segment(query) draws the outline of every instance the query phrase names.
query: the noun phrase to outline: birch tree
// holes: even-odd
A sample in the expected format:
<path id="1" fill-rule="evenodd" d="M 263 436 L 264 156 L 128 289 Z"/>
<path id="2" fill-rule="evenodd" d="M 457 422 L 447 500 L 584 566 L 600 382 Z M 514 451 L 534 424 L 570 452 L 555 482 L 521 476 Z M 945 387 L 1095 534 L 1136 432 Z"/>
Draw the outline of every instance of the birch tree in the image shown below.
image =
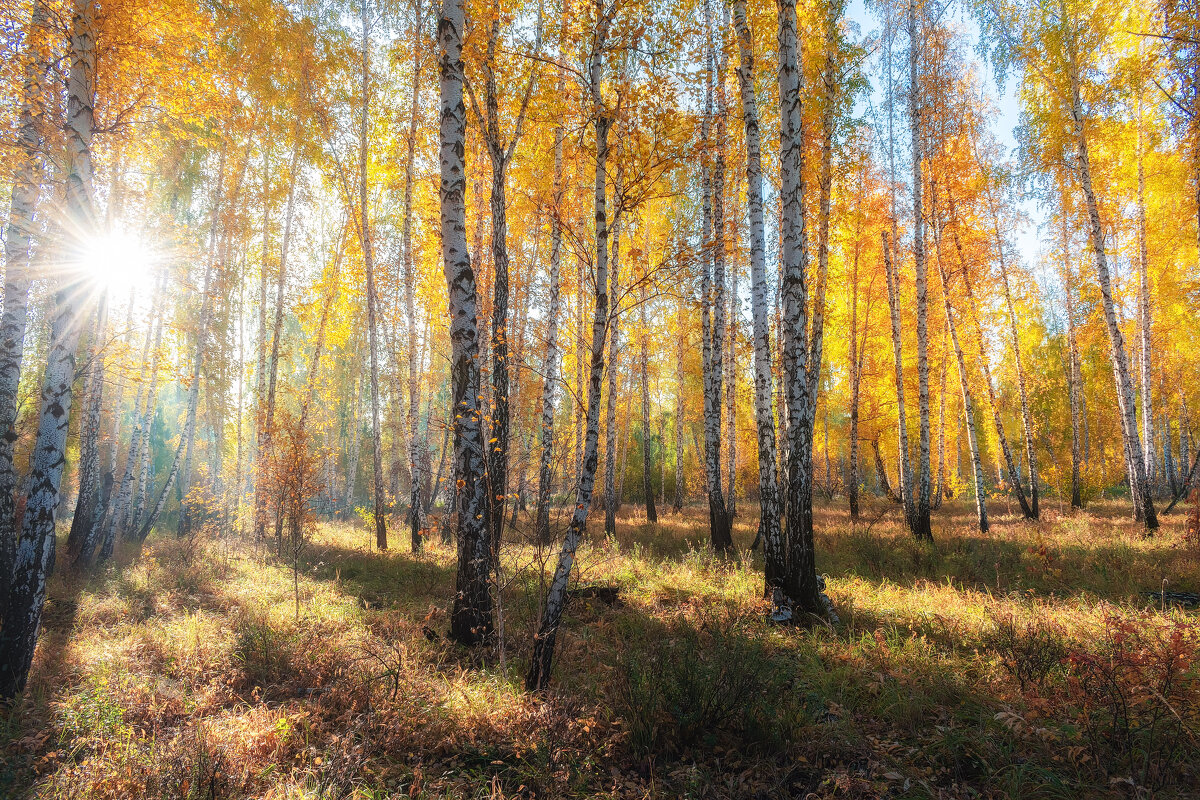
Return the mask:
<path id="1" fill-rule="evenodd" d="M 451 637 L 461 644 L 477 644 L 489 636 L 494 628 L 490 587 L 491 557 L 489 544 L 490 516 L 480 384 L 476 281 L 467 245 L 465 197 L 466 175 L 465 150 L 466 109 L 463 100 L 462 36 L 466 25 L 463 0 L 444 0 L 438 22 L 440 86 L 440 214 L 443 265 L 448 289 L 450 318 L 452 406 L 454 432 L 454 473 L 458 560 L 455 597 L 451 614 Z"/>
<path id="2" fill-rule="evenodd" d="M 598 463 L 599 417 L 603 379 L 606 330 L 609 320 L 608 273 L 608 220 L 606 190 L 606 170 L 612 114 L 603 97 L 604 56 L 608 46 L 609 29 L 617 10 L 617 1 L 594 0 L 593 11 L 595 17 L 587 74 L 594 118 L 596 150 L 594 192 L 595 241 L 594 306 L 588 380 L 585 441 L 581 468 L 576 489 L 576 501 L 543 608 L 542 616 L 534 640 L 530 666 L 525 679 L 526 691 L 542 691 L 549 685 L 557 635 L 567 600 L 567 589 L 578 544 L 585 529 Z"/>
<path id="3" fill-rule="evenodd" d="M 9 215 L 4 237 L 5 263 L 3 306 L 0 312 L 0 615 L 7 597 L 8 586 L 19 533 L 14 526 L 15 496 L 17 477 L 13 462 L 13 446 L 17 436 L 15 428 L 18 408 L 18 393 L 24 356 L 24 342 L 28 319 L 28 297 L 33 274 L 31 263 L 31 241 L 34 231 L 34 215 L 41 191 L 43 172 L 40 156 L 44 136 L 46 89 L 53 58 L 49 45 L 50 25 L 49 12 L 43 0 L 34 0 L 26 33 L 26 46 L 22 56 L 24 67 Z"/>
<path id="4" fill-rule="evenodd" d="M 746 168 L 750 247 L 750 264 L 754 357 L 754 395 L 758 451 L 760 511 L 757 540 L 778 527 L 780 521 L 776 468 L 776 442 L 772 355 L 770 339 L 770 313 L 765 262 L 765 230 L 762 181 L 761 143 L 754 78 L 754 58 L 752 38 L 747 16 L 746 0 L 735 0 L 733 10 L 740 55 L 738 74 L 747 157 Z"/>
<path id="5" fill-rule="evenodd" d="M 92 143 L 96 86 L 96 7 L 88 0 L 73 0 L 71 11 L 65 140 L 65 211 L 74 235 L 63 247 L 72 262 L 56 288 L 47 365 L 43 380 L 36 444 L 30 474 L 30 491 L 17 545 L 0 634 L 0 698 L 11 699 L 24 690 L 34 653 L 46 594 L 46 582 L 54 564 L 56 515 L 60 500 L 60 485 L 64 466 L 76 368 L 76 351 L 83 326 L 85 293 L 78 259 L 85 255 L 85 239 L 95 226 Z"/>

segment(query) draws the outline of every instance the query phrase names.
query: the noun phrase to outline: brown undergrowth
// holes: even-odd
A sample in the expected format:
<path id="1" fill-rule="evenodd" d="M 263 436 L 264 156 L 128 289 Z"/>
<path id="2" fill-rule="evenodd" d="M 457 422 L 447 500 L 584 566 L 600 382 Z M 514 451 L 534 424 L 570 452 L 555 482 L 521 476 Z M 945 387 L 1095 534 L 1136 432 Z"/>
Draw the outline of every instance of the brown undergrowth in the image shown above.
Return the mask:
<path id="1" fill-rule="evenodd" d="M 595 534 L 580 551 L 580 581 L 620 586 L 621 603 L 579 599 L 570 609 L 551 693 L 533 698 L 519 690 L 543 580 L 539 568 L 549 554 L 515 540 L 502 551 L 504 637 L 482 651 L 463 651 L 442 638 L 453 584 L 453 550 L 431 543 L 424 556 L 369 550 L 370 533 L 349 524 L 322 525 L 303 555 L 298 621 L 290 567 L 248 545 L 209 540 L 189 559 L 171 537 L 152 538 L 143 552 L 88 580 L 56 575 L 29 692 L 5 719 L 0 794 L 44 798 L 429 797 L 1188 797 L 1200 790 L 1200 630 L 1195 611 L 1167 603 L 1165 590 L 1200 591 L 1200 563 L 1175 516 L 1155 539 L 1143 539 L 1117 506 L 1028 524 L 995 508 L 993 533 L 983 537 L 972 530 L 969 507 L 952 504 L 941 510 L 932 546 L 910 540 L 894 513 L 854 525 L 839 506 L 817 510 L 819 563 L 844 622 L 837 630 L 793 631 L 766 624 L 758 557 L 715 558 L 704 548 L 703 510 L 691 508 L 656 525 L 623 516 L 615 538 Z M 743 509 L 734 536 L 743 547 L 753 538 L 752 509 Z"/>

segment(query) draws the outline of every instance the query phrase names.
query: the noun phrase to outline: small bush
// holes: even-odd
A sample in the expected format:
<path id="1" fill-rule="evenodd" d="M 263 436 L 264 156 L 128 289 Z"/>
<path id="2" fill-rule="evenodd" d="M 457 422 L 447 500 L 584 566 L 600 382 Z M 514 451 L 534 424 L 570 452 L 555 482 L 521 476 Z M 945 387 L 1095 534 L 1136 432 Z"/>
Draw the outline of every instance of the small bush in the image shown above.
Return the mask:
<path id="1" fill-rule="evenodd" d="M 1065 662 L 1067 651 L 1060 626 L 1035 614 L 1023 620 L 1011 612 L 1002 612 L 989 609 L 989 614 L 996 628 L 985 636 L 985 644 L 996 653 L 1004 667 L 1018 682 L 1023 692 L 1042 688 L 1050 674 Z"/>
<path id="2" fill-rule="evenodd" d="M 631 747 L 639 755 L 673 755 L 697 746 L 710 747 L 725 739 L 736 739 L 740 746 L 778 747 L 790 739 L 793 716 L 783 698 L 791 677 L 786 662 L 734 623 L 724 621 L 697 628 L 677 622 L 641 650 L 631 650 L 619 664 L 615 709 L 626 722 Z"/>
<path id="3" fill-rule="evenodd" d="M 1179 620 L 1156 621 L 1144 618 L 1136 620 L 1110 616 L 1097 651 L 1076 650 L 1070 654 L 1071 676 L 1067 686 L 1069 695 L 1097 764 L 1104 765 L 1113 779 L 1129 779 L 1153 792 L 1178 781 L 1180 766 L 1200 754 L 1200 635 L 1194 626 Z"/>
<path id="4" fill-rule="evenodd" d="M 293 639 L 288 633 L 277 630 L 265 621 L 252 618 L 243 618 L 237 627 L 235 643 L 232 655 L 240 667 L 246 682 L 250 686 L 263 688 L 283 683 L 289 679 L 293 672 Z"/>

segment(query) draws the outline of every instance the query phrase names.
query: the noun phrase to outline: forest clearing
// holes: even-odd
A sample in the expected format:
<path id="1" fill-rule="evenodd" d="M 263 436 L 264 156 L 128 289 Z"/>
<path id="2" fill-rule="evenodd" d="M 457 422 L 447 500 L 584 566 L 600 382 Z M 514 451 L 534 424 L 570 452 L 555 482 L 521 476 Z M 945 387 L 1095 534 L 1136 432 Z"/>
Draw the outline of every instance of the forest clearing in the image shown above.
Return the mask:
<path id="1" fill-rule="evenodd" d="M 1200 782 L 1200 0 L 0 0 L 0 198 L 7 202 L 0 334 L 0 797 L 217 800 L 244 798 L 1198 798 Z"/>
<path id="2" fill-rule="evenodd" d="M 706 546 L 702 510 L 693 506 L 652 526 L 636 515 L 621 515 L 615 539 L 595 525 L 579 556 L 579 583 L 620 587 L 616 604 L 581 597 L 569 605 L 561 647 L 562 675 L 550 696 L 529 696 L 521 686 L 541 594 L 537 568 L 549 554 L 529 545 L 505 545 L 503 556 L 504 645 L 471 652 L 427 632 L 446 630 L 455 553 L 434 543 L 420 555 L 373 550 L 369 528 L 344 523 L 323 525 L 303 557 L 296 619 L 291 571 L 264 561 L 250 547 L 203 537 L 190 556 L 169 539 L 152 542 L 136 564 L 116 564 L 90 580 L 55 579 L 47 606 L 44 639 L 21 717 L 9 721 L 6 787 L 41 798 L 198 797 L 1123 797 L 1136 785 L 1158 796 L 1187 796 L 1199 785 L 1191 733 L 1200 719 L 1196 682 L 1184 678 L 1200 655 L 1194 612 L 1158 596 L 1200 575 L 1200 551 L 1173 531 L 1147 541 L 1111 502 L 1077 516 L 1026 524 L 997 504 L 994 529 L 986 538 L 971 530 L 972 508 L 956 503 L 939 519 L 933 545 L 912 540 L 895 512 L 853 527 L 842 508 L 818 507 L 818 554 L 842 620 L 838 628 L 804 632 L 768 623 L 761 595 L 761 558 L 714 556 Z M 739 547 L 754 538 L 743 518 L 733 532 Z M 1173 720 L 1155 692 L 1185 717 Z"/>

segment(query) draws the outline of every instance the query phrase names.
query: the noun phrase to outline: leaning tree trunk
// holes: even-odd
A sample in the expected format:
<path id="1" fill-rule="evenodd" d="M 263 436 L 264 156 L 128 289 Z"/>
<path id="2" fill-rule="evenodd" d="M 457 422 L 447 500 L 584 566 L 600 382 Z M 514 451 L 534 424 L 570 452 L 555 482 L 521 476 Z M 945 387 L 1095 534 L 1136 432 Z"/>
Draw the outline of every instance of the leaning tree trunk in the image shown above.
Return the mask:
<path id="1" fill-rule="evenodd" d="M 147 407 L 152 407 L 157 374 L 163 324 L 159 315 L 165 298 L 168 270 L 162 270 L 162 276 L 152 299 L 149 326 L 146 332 L 140 365 L 150 364 L 148 376 L 138 388 L 133 406 L 133 423 L 121 480 L 111 502 L 96 560 L 103 563 L 110 557 L 118 530 L 125 533 L 131 526 L 129 518 L 132 511 L 133 491 L 137 477 L 137 468 L 141 458 L 141 448 L 144 444 L 143 428 L 147 426 L 142 409 L 143 393 L 144 389 Z M 112 445 L 117 444 L 115 437 Z"/>
<path id="2" fill-rule="evenodd" d="M 941 362 L 939 374 L 940 385 L 939 390 L 938 435 L 938 469 L 936 487 L 932 506 L 934 510 L 940 509 L 945 493 L 945 464 L 946 446 L 945 423 L 948 350 L 947 348 L 948 324 L 943 329 L 941 348 Z M 939 267 L 940 268 L 940 240 L 937 245 L 938 251 Z"/>
<path id="3" fill-rule="evenodd" d="M 121 531 L 124 538 L 136 540 L 135 529 L 142 518 L 149 495 L 151 479 L 151 430 L 157 406 L 157 377 L 161 362 L 161 343 L 166 321 L 160 317 L 156 331 L 150 371 L 147 381 L 147 391 L 146 402 L 141 417 L 141 427 L 137 449 L 138 454 L 137 475 L 137 492 L 135 501 L 130 504 L 127 512 L 121 519 Z M 160 291 L 164 293 L 168 284 L 168 274 L 165 269 Z"/>
<path id="4" fill-rule="evenodd" d="M 1009 325 L 1009 333 L 1015 365 L 1022 413 L 1023 434 L 1030 481 L 1030 506 L 1031 518 L 1036 520 L 1040 517 L 1038 463 L 1034 440 L 1032 417 L 1028 398 L 1027 387 L 1017 327 L 1015 310 L 1003 248 L 1003 239 L 999 231 L 998 219 L 994 219 L 994 231 L 997 239 L 998 257 Z"/>
<path id="5" fill-rule="evenodd" d="M 770 313 L 765 262 L 765 228 L 762 185 L 761 141 L 754 81 L 754 59 L 751 33 L 747 18 L 746 0 L 734 0 L 734 20 L 738 36 L 740 60 L 737 70 L 741 97 L 747 156 L 747 203 L 749 215 L 750 262 L 755 380 L 755 405 L 759 474 L 760 513 L 757 540 L 778 527 L 780 519 L 776 466 L 776 435 L 773 402 L 773 379 L 770 336 Z"/>
<path id="6" fill-rule="evenodd" d="M 980 531 L 986 533 L 989 527 L 985 501 L 986 493 L 983 468 L 980 456 L 974 418 L 974 403 L 969 384 L 969 379 L 962 349 L 959 343 L 948 291 L 948 281 L 943 267 L 941 272 L 943 295 L 949 331 L 957 362 L 969 448 L 972 462 L 976 501 L 978 526 Z"/>
<path id="7" fill-rule="evenodd" d="M 951 232 L 964 281 L 964 287 L 970 310 L 980 362 L 980 369 L 986 390 L 999 445 L 1006 465 L 1009 481 L 1024 516 L 1028 519 L 1036 519 L 1025 496 L 1023 487 L 1002 420 L 988 353 L 988 349 L 970 276 L 970 268 L 965 256 L 956 224 L 951 227 Z M 950 197 L 950 213 L 952 218 L 956 218 L 953 197 Z"/>
<path id="8" fill-rule="evenodd" d="M 108 292 L 104 291 L 98 300 L 88 352 L 88 362 L 83 395 L 83 422 L 80 436 L 79 487 L 73 519 L 67 542 L 68 562 L 76 567 L 85 567 L 87 562 L 80 559 L 86 551 L 89 558 L 94 549 L 95 537 L 99 533 L 101 492 L 100 442 L 104 373 L 104 355 L 101 344 L 107 333 Z"/>
<path id="9" fill-rule="evenodd" d="M 11 699 L 24 689 L 33 658 L 45 599 L 47 578 L 54 564 L 56 514 L 60 499 L 59 490 L 64 466 L 76 364 L 75 356 L 84 316 L 81 274 L 64 274 L 56 293 L 47 365 L 43 379 L 41 410 L 29 484 L 30 492 L 17 545 L 0 634 L 0 698 Z M 66 163 L 66 198 L 67 230 L 82 238 L 95 226 L 93 203 L 92 133 L 94 125 L 96 7 L 88 0 L 73 0 L 70 40 L 71 67 L 67 86 Z"/>
<path id="10" fill-rule="evenodd" d="M 530 666 L 525 681 L 526 691 L 541 691 L 549 684 L 557 634 L 567 599 L 566 592 L 577 546 L 585 529 L 598 462 L 599 416 L 604 366 L 605 334 L 609 319 L 608 274 L 608 228 L 605 171 L 609 145 L 608 139 L 611 120 L 601 97 L 602 55 L 606 43 L 609 21 L 601 2 L 597 0 L 598 12 L 595 46 L 589 66 L 590 88 L 595 109 L 596 141 L 595 190 L 595 240 L 596 244 L 595 297 L 587 399 L 585 448 L 576 493 L 576 502 L 547 596 L 541 621 L 535 637 Z"/>
<path id="11" fill-rule="evenodd" d="M 1097 200 L 1092 185 L 1088 146 L 1085 131 L 1078 75 L 1073 72 L 1071 78 L 1072 101 L 1070 109 L 1078 153 L 1078 171 L 1088 213 L 1089 235 L 1092 245 L 1097 276 L 1101 291 L 1104 317 L 1109 339 L 1110 352 L 1123 436 L 1131 465 L 1130 476 L 1131 490 L 1141 497 L 1144 523 L 1148 534 L 1157 529 L 1158 522 L 1137 430 L 1133 387 L 1124 340 L 1116 315 L 1102 227 Z"/>
<path id="12" fill-rule="evenodd" d="M 458 560 L 455 597 L 451 617 L 451 637 L 461 644 L 475 644 L 484 640 L 493 630 L 492 602 L 490 589 L 489 504 L 481 407 L 476 281 L 468 249 L 465 226 L 465 141 L 466 111 L 463 101 L 462 35 L 465 29 L 464 0 L 444 0 L 437 28 L 440 47 L 440 188 L 442 255 L 449 296 L 452 400 L 457 524 Z"/>
<path id="13" fill-rule="evenodd" d="M 185 421 L 166 481 L 145 520 L 141 521 L 134 537 L 137 542 L 144 542 L 165 506 L 179 473 L 184 453 L 189 450 L 194 437 L 199 399 L 200 379 L 205 357 L 212 297 L 211 284 L 214 273 L 214 262 L 210 261 L 206 267 L 193 367 L 189 389 L 189 395 Z M 149 446 L 144 457 L 148 458 Z"/>
<path id="14" fill-rule="evenodd" d="M 936 181 L 931 183 L 930 207 L 942 296 L 946 321 L 946 328 L 956 357 L 969 447 L 972 462 L 978 526 L 981 533 L 988 533 L 989 527 L 986 505 L 986 491 L 982 464 L 980 456 L 974 418 L 974 403 L 963 351 L 960 345 L 949 291 L 950 283 L 942 258 L 941 245 L 943 229 L 937 211 Z M 966 265 L 961 262 L 961 249 L 959 256 L 965 280 Z M 981 352 L 981 358 L 986 359 L 986 354 Z"/>
<path id="15" fill-rule="evenodd" d="M 42 140 L 45 86 L 51 66 L 50 51 L 43 46 L 50 31 L 48 11 L 43 0 L 34 0 L 27 37 L 22 100 L 13 170 L 9 219 L 4 239 L 5 267 L 2 315 L 0 319 L 0 617 L 7 597 L 8 581 L 16 551 L 18 534 L 14 522 L 17 477 L 13 462 L 13 447 L 17 437 L 15 429 L 25 334 L 28 321 L 28 298 L 31 280 L 30 260 L 34 213 L 38 202 L 43 174 L 38 155 Z"/>

